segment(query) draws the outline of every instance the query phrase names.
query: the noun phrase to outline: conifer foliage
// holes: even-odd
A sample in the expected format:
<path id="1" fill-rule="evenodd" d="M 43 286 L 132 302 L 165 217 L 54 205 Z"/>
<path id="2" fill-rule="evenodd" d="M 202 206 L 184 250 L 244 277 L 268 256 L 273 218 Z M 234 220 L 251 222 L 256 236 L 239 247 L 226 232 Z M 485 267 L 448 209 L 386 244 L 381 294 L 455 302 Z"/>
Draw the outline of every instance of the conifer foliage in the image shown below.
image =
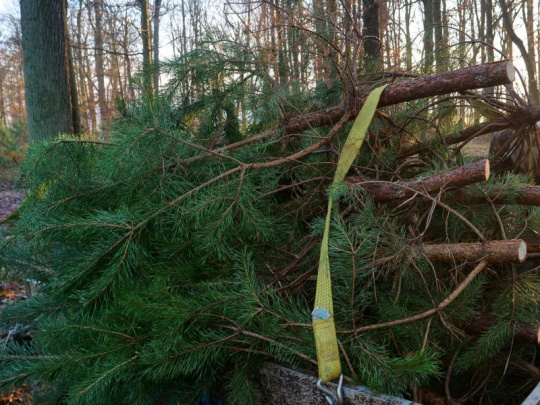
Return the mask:
<path id="1" fill-rule="evenodd" d="M 536 324 L 540 319 L 540 280 L 537 272 L 510 265 L 489 265 L 446 307 L 426 318 L 405 320 L 438 306 L 461 284 L 477 263 L 431 263 L 421 252 L 421 243 L 478 241 L 478 232 L 488 239 L 510 238 L 533 233 L 540 223 L 539 211 L 515 205 L 476 205 L 443 192 L 434 197 L 420 193 L 416 198 L 394 204 L 375 203 L 362 187 L 341 185 L 328 190 L 339 151 L 351 125 L 343 121 L 332 127 L 310 128 L 293 135 L 280 135 L 281 111 L 316 111 L 347 91 L 336 83 L 311 93 L 273 85 L 263 71 L 239 60 L 233 49 L 214 52 L 209 49 L 185 55 L 182 60 L 163 66 L 172 79 L 160 96 L 122 105 L 110 139 L 67 138 L 31 145 L 21 178 L 29 194 L 3 244 L 2 259 L 5 271 L 15 277 L 36 280 L 41 285 L 39 294 L 1 311 L 1 327 L 17 324 L 32 327 L 32 342 L 11 341 L 0 351 L 0 387 L 12 387 L 25 383 L 38 385 L 44 393 L 39 403 L 94 404 L 195 403 L 212 392 L 233 404 L 262 404 L 254 375 L 266 359 L 315 370 L 315 350 L 310 322 L 315 289 L 314 280 L 328 191 L 339 203 L 331 226 L 330 249 L 337 326 L 346 375 L 381 392 L 410 396 L 423 387 L 445 395 L 445 379 L 454 397 L 474 402 L 511 389 L 526 394 L 533 384 L 529 365 L 535 367 L 534 346 L 519 343 L 515 325 Z M 463 157 L 441 146 L 404 165 L 396 153 L 410 134 L 427 130 L 425 116 L 438 123 L 438 131 L 453 130 L 457 121 L 452 108 L 428 109 L 420 102 L 392 110 L 375 121 L 353 172 L 380 181 L 412 178 L 464 163 Z M 515 190 L 530 180 L 508 175 L 465 190 L 471 201 L 497 187 Z M 483 315 L 493 320 L 479 337 L 466 326 Z M 320 142 L 331 133 L 332 143 Z"/>

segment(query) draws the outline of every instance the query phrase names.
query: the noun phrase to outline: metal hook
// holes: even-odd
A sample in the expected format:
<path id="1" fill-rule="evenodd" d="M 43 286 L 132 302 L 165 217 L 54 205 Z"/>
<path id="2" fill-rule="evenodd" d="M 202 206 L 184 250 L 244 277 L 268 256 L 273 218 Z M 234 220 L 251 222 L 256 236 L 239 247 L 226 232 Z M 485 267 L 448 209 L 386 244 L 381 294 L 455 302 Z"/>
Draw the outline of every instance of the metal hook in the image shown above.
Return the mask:
<path id="1" fill-rule="evenodd" d="M 342 394 L 344 376 L 341 374 L 338 384 L 337 388 L 336 393 L 333 392 L 324 386 L 323 383 L 322 378 L 318 380 L 317 385 L 317 389 L 324 394 L 329 405 L 343 405 L 343 392 Z"/>

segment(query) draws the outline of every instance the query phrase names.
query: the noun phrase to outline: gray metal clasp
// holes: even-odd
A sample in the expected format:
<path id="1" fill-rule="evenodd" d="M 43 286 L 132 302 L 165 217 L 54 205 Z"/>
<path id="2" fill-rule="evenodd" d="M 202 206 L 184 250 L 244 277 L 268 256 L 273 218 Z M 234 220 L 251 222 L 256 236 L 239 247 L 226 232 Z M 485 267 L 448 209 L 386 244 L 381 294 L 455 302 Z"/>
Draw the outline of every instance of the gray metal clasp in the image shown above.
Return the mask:
<path id="1" fill-rule="evenodd" d="M 339 379 L 338 385 L 337 389 L 335 393 L 324 386 L 322 379 L 319 379 L 316 386 L 318 390 L 324 394 L 329 405 L 343 405 L 343 381 L 344 377 L 342 373 Z"/>

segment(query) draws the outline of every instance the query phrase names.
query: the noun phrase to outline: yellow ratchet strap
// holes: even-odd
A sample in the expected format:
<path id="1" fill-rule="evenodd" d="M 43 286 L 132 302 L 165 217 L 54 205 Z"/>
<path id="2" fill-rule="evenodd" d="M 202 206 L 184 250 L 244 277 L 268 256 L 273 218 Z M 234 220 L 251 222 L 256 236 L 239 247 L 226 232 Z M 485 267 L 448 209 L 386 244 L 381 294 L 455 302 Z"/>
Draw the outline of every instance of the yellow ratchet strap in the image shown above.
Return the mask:
<path id="1" fill-rule="evenodd" d="M 316 289 L 315 307 L 312 313 L 314 334 L 318 361 L 319 377 L 325 383 L 339 378 L 341 374 L 341 367 L 334 318 L 329 257 L 329 234 L 333 201 L 330 196 L 329 200 L 324 233 L 321 246 Z M 381 95 L 387 85 L 375 89 L 370 93 L 353 125 L 343 148 L 334 177 L 333 184 L 341 183 L 359 152 L 379 101 Z"/>

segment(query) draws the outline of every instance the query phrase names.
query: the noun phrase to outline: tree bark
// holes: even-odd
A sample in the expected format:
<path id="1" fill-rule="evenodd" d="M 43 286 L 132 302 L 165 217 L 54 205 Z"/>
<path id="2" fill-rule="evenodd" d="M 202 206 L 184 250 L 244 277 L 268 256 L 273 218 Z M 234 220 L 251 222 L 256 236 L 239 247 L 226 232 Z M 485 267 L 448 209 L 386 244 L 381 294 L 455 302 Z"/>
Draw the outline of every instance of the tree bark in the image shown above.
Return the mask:
<path id="1" fill-rule="evenodd" d="M 160 15 L 162 0 L 155 0 L 154 5 L 154 11 L 153 20 L 154 24 L 153 47 L 153 60 L 154 64 L 153 69 L 153 81 L 154 89 L 159 89 L 159 78 L 160 74 L 159 63 L 159 49 L 160 19 Z"/>
<path id="2" fill-rule="evenodd" d="M 462 191 L 457 191 L 453 197 L 459 201 L 466 201 L 469 203 L 483 203 L 490 201 L 491 203 L 500 205 L 505 204 L 513 204 L 531 206 L 540 206 L 540 186 L 523 186 L 518 192 L 514 191 L 509 192 L 504 189 L 495 189 L 485 196 L 471 196 Z"/>
<path id="3" fill-rule="evenodd" d="M 497 321 L 493 315 L 484 314 L 467 323 L 464 328 L 467 332 L 476 335 L 482 334 L 487 331 L 495 325 Z M 540 325 L 536 324 L 524 324 L 516 323 L 514 331 L 515 336 L 525 341 L 536 344 L 540 344 Z"/>
<path id="4" fill-rule="evenodd" d="M 98 85 L 98 98 L 99 114 L 101 123 L 101 127 L 103 127 L 103 123 L 109 121 L 109 107 L 107 101 L 104 76 L 104 55 L 102 26 L 102 22 L 103 0 L 95 0 L 94 4 L 95 24 L 94 40 L 95 44 L 95 56 L 96 74 Z"/>
<path id="5" fill-rule="evenodd" d="M 149 14 L 149 7 L 148 0 L 140 0 L 141 14 L 141 35 L 142 41 L 143 63 L 142 69 L 143 79 L 143 92 L 147 95 L 154 95 L 154 88 L 152 78 L 152 73 L 151 66 L 152 62 L 151 53 L 151 42 Z"/>
<path id="6" fill-rule="evenodd" d="M 37 141 L 53 137 L 61 133 L 73 133 L 73 121 L 67 48 L 67 36 L 65 30 L 66 9 L 64 1 L 52 0 L 20 0 L 21 14 L 22 43 L 24 62 L 24 69 L 26 96 L 26 104 L 28 116 L 28 128 L 31 141 Z"/>
<path id="7" fill-rule="evenodd" d="M 364 188 L 372 197 L 376 201 L 384 201 L 409 198 L 414 196 L 417 192 L 432 193 L 438 192 L 442 189 L 453 189 L 488 180 L 490 171 L 489 161 L 485 159 L 474 163 L 443 172 L 440 172 L 433 175 L 410 180 L 393 183 L 388 182 L 364 181 L 355 176 L 347 177 L 345 180 L 347 184 L 358 184 Z"/>
<path id="8" fill-rule="evenodd" d="M 443 39 L 442 8 L 441 0 L 433 0 L 433 20 L 434 42 L 435 46 L 434 53 L 436 65 L 437 72 L 443 72 L 446 68 L 447 62 L 447 58 L 444 54 L 443 50 L 445 46 Z"/>
<path id="9" fill-rule="evenodd" d="M 481 260 L 485 260 L 489 263 L 521 263 L 526 259 L 527 253 L 527 244 L 522 240 L 504 240 L 500 241 L 491 241 L 484 243 L 466 243 L 444 244 L 435 244 L 425 245 L 421 247 L 422 252 L 430 261 L 437 262 L 476 262 Z"/>
<path id="10" fill-rule="evenodd" d="M 424 62 L 424 71 L 426 74 L 431 72 L 433 64 L 434 57 L 433 52 L 434 45 L 433 38 L 433 17 L 434 9 L 433 0 L 422 0 L 424 7 Z"/>
<path id="11" fill-rule="evenodd" d="M 3 88 L 4 90 L 4 85 L 5 75 L 3 71 L 0 71 L 0 123 L 5 125 L 7 123 L 6 118 L 6 111 L 5 106 L 4 93 Z"/>
<path id="12" fill-rule="evenodd" d="M 66 37 L 66 51 L 68 67 L 69 81 L 70 99 L 71 105 L 73 126 L 72 131 L 75 134 L 82 134 L 82 126 L 79 101 L 78 97 L 77 84 L 74 63 L 70 41 L 69 29 L 67 21 L 67 0 L 62 0 L 64 4 L 63 9 L 65 10 L 64 25 L 64 30 Z"/>
<path id="13" fill-rule="evenodd" d="M 405 27 L 406 57 L 405 62 L 407 71 L 412 71 L 412 42 L 410 26 L 411 24 L 411 14 L 412 4 L 411 0 L 405 0 L 404 9 L 405 7 L 405 19 L 404 23 Z"/>
<path id="14" fill-rule="evenodd" d="M 363 34 L 366 38 L 364 40 L 364 47 L 367 71 L 376 71 L 379 67 L 381 55 L 380 48 L 381 48 L 380 44 L 379 21 L 379 5 L 378 1 L 372 0 L 363 0 Z"/>
<path id="15" fill-rule="evenodd" d="M 485 3 L 486 17 L 486 27 L 485 36 L 486 41 L 490 46 L 486 47 L 487 61 L 492 63 L 494 60 L 494 51 L 493 47 L 494 39 L 494 34 L 493 11 L 494 11 L 493 4 L 493 0 L 481 0 Z"/>

